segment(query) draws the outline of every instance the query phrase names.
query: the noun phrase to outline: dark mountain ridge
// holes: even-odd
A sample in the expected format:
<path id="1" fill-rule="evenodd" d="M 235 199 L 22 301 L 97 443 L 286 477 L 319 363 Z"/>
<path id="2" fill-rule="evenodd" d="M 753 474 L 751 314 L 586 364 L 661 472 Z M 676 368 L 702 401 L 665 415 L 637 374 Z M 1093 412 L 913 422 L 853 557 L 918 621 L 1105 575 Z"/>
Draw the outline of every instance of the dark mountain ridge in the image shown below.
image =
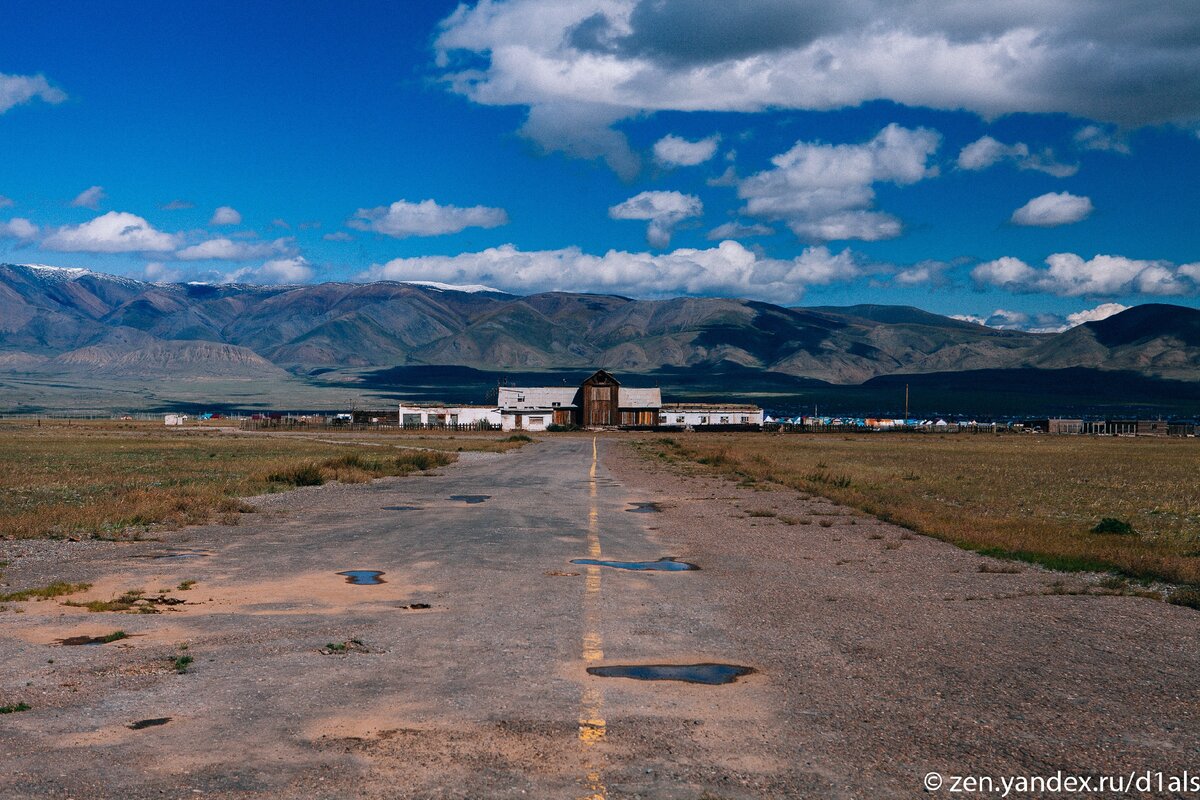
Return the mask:
<path id="1" fill-rule="evenodd" d="M 762 302 L 725 298 L 630 299 L 625 297 L 555 292 L 521 296 L 489 291 L 464 291 L 400 282 L 346 283 L 268 287 L 244 285 L 157 284 L 87 271 L 4 264 L 0 266 L 0 371 L 33 375 L 58 371 L 152 378 L 175 374 L 254 378 L 285 370 L 300 377 L 349 368 L 364 370 L 445 365 L 488 371 L 579 371 L 603 367 L 626 373 L 663 376 L 722 370 L 772 381 L 802 379 L 849 386 L 901 376 L 971 374 L 998 381 L 999 371 L 1020 370 L 1022 375 L 1080 368 L 1155 379 L 1200 381 L 1200 310 L 1167 304 L 1144 305 L 1055 335 L 998 330 L 904 306 L 872 305 L 786 308 Z"/>

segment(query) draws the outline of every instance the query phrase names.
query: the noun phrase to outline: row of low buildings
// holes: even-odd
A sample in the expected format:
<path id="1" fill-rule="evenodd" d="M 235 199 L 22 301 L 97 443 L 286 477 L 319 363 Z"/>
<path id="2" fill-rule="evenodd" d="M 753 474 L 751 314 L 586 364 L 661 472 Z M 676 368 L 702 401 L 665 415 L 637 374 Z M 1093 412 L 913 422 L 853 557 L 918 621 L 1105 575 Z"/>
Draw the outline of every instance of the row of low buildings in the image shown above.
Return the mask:
<path id="1" fill-rule="evenodd" d="M 507 431 L 543 431 L 552 426 L 597 429 L 607 428 L 646 429 L 666 428 L 759 429 L 765 420 L 762 409 L 752 405 L 734 404 L 697 404 L 663 403 L 660 388 L 626 388 L 610 373 L 600 369 L 577 386 L 499 387 L 495 406 L 466 406 L 400 405 L 396 423 L 402 427 L 497 427 Z"/>
<path id="2" fill-rule="evenodd" d="M 1069 434 L 1164 437 L 1171 436 L 1194 437 L 1197 433 L 1197 423 L 1193 421 L 1162 420 L 1125 418 L 1117 419 L 1095 420 L 1055 418 L 1025 420 L 1017 425 L 1026 430 L 1051 434 Z"/>

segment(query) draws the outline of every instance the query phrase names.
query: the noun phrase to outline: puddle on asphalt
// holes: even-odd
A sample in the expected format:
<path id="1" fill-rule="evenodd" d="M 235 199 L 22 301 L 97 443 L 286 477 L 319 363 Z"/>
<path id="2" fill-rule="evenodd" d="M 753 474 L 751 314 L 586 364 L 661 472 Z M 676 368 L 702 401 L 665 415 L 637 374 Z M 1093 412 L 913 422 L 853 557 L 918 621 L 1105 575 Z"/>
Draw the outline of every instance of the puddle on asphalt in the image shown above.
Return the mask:
<path id="1" fill-rule="evenodd" d="M 470 504 L 477 504 L 482 503 L 491 498 L 491 495 L 454 495 L 449 497 L 450 500 L 459 501 Z"/>
<path id="2" fill-rule="evenodd" d="M 127 725 L 128 729 L 139 730 L 151 727 L 160 726 L 168 723 L 173 719 L 170 717 L 164 717 L 162 718 L 154 718 L 141 720 L 133 722 Z"/>
<path id="3" fill-rule="evenodd" d="M 432 608 L 431 604 L 427 603 L 411 603 L 413 604 L 399 605 L 398 608 L 402 610 L 427 610 Z"/>
<path id="4" fill-rule="evenodd" d="M 630 513 L 659 513 L 663 510 L 661 504 L 656 502 L 634 502 L 629 504 L 633 507 L 625 510 Z"/>
<path id="5" fill-rule="evenodd" d="M 210 552 L 186 550 L 163 553 L 156 553 L 142 554 L 134 556 L 138 558 L 161 559 L 176 560 L 208 557 L 212 555 Z"/>
<path id="6" fill-rule="evenodd" d="M 599 566 L 638 571 L 691 571 L 700 569 L 697 565 L 679 561 L 672 557 L 666 557 L 655 561 L 620 561 L 591 559 L 587 558 L 579 559 L 573 559 L 570 563 L 578 565 Z"/>
<path id="7" fill-rule="evenodd" d="M 127 634 L 122 631 L 115 634 L 111 634 L 103 636 L 90 636 L 82 635 L 69 637 L 55 640 L 56 643 L 63 646 L 96 646 L 106 644 L 131 638 L 135 636 L 140 636 L 143 634 Z"/>
<path id="8" fill-rule="evenodd" d="M 350 570 L 336 573 L 337 574 L 346 577 L 346 582 L 353 585 L 376 585 L 386 583 L 381 576 L 386 573 L 382 571 L 366 570 Z"/>
<path id="9" fill-rule="evenodd" d="M 382 507 L 382 510 L 395 511 L 408 511 L 421 510 L 421 507 L 410 505 L 396 505 L 394 506 L 388 506 Z"/>
<path id="10" fill-rule="evenodd" d="M 589 674 L 601 677 L 620 677 L 641 680 L 665 680 L 714 685 L 733 683 L 737 678 L 756 672 L 754 668 L 730 664 L 702 663 L 687 665 L 619 665 L 590 667 L 586 669 Z"/>

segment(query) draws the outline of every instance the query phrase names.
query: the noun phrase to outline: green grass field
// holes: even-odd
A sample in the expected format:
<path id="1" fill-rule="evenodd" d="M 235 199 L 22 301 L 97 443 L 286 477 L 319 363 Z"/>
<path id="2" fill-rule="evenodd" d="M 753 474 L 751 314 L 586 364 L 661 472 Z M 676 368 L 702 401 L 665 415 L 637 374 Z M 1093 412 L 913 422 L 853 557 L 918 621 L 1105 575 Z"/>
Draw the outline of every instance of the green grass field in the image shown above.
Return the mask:
<path id="1" fill-rule="evenodd" d="M 845 435 L 694 434 L 649 440 L 643 447 L 661 459 L 698 462 L 744 479 L 775 482 L 835 500 L 922 533 L 972 549 L 1040 563 L 1058 569 L 1114 571 L 1132 577 L 1191 584 L 1200 583 L 1200 440 L 1031 436 L 866 434 Z M 1092 533 L 1105 517 L 1128 523 L 1134 533 Z"/>
<path id="2" fill-rule="evenodd" d="M 253 510 L 238 498 L 331 481 L 358 482 L 388 475 L 403 475 L 453 462 L 459 450 L 501 451 L 522 445 L 500 434 L 382 435 L 238 436 L 213 428 L 166 429 L 158 423 L 20 423 L 0 423 L 0 536 L 19 538 L 70 537 L 135 538 L 152 525 L 180 526 L 214 520 L 235 524 L 241 512 Z"/>

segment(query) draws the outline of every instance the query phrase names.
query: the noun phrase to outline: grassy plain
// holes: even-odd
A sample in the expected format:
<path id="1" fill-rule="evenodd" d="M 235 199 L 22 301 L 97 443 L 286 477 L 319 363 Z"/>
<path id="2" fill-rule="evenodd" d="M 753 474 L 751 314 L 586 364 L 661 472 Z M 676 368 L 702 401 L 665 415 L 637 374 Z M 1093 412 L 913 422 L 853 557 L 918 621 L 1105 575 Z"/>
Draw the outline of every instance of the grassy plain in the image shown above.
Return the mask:
<path id="1" fill-rule="evenodd" d="M 235 523 L 240 512 L 252 510 L 238 498 L 329 481 L 358 482 L 388 475 L 403 475 L 453 462 L 459 450 L 501 451 L 522 445 L 499 434 L 392 435 L 374 436 L 369 434 L 237 435 L 211 427 L 166 430 L 160 423 L 115 422 L 24 422 L 0 422 L 0 536 L 20 538 L 59 537 L 133 538 L 155 523 L 176 526 L 216 520 Z"/>
<path id="2" fill-rule="evenodd" d="M 691 434 L 650 440 L 646 446 L 663 459 L 695 461 L 748 480 L 774 482 L 827 497 L 908 528 L 969 549 L 1039 563 L 1056 569 L 1114 571 L 1127 576 L 1186 584 L 1200 584 L 1200 441 L 1019 435 L 920 435 L 887 433 L 851 435 Z M 1134 534 L 1092 533 L 1104 517 L 1129 522 Z"/>

